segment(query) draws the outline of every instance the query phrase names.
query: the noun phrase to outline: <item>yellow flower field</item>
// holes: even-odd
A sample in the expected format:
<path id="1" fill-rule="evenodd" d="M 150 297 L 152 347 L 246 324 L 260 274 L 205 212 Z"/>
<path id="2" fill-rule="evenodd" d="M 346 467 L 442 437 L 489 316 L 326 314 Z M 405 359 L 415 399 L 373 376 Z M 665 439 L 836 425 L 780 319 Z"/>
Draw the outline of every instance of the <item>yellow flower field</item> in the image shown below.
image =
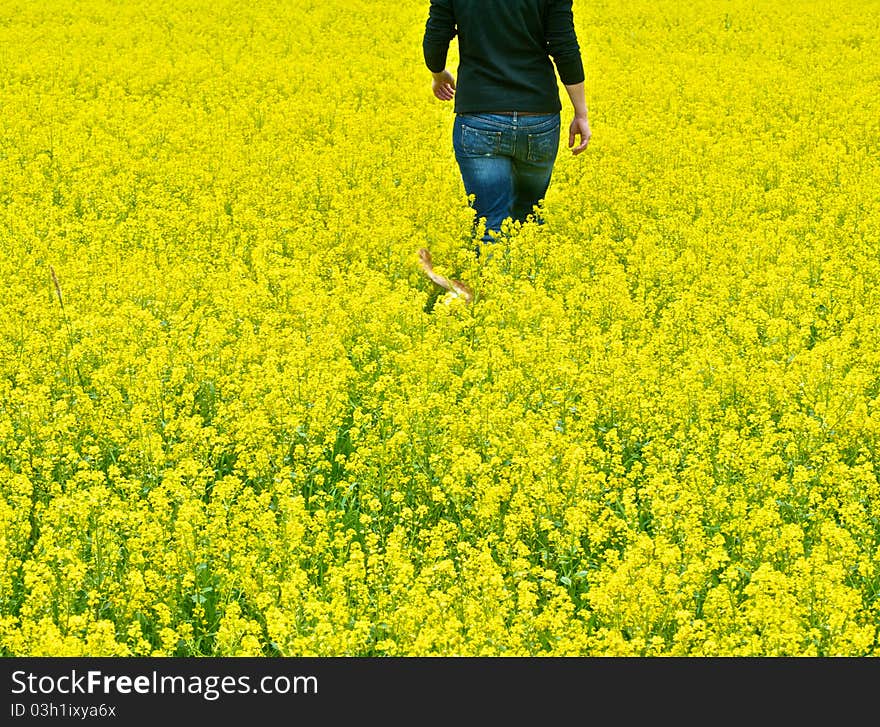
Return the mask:
<path id="1" fill-rule="evenodd" d="M 0 1 L 0 655 L 875 655 L 880 617 L 880 42 L 878 0 L 640 0 L 574 0 L 593 137 L 587 152 L 574 158 L 563 142 L 545 206 L 546 225 L 509 228 L 488 262 L 472 255 L 469 209 L 451 147 L 452 106 L 434 99 L 420 50 L 428 0 Z M 437 299 L 416 257 L 425 245 L 439 269 L 470 284 L 475 301 Z M 560 86 L 565 130 L 571 110 Z"/>

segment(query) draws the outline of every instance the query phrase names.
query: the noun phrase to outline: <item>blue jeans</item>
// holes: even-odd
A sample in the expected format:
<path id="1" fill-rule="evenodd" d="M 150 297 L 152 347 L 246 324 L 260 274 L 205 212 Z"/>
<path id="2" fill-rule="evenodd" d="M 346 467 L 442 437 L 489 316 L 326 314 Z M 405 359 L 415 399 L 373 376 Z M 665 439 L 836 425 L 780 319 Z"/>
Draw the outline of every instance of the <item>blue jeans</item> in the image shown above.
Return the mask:
<path id="1" fill-rule="evenodd" d="M 524 222 L 531 216 L 539 224 L 544 222 L 539 218 L 535 219 L 533 207 L 545 198 L 559 146 L 560 130 L 560 113 L 534 115 L 481 113 L 457 115 L 453 127 L 453 147 L 467 195 L 474 195 L 472 206 L 475 212 L 474 229 L 482 217 L 486 220 L 485 231 L 481 239 L 483 244 L 495 241 L 490 231 L 499 232 L 505 219 Z M 475 250 L 479 256 L 479 244 Z"/>

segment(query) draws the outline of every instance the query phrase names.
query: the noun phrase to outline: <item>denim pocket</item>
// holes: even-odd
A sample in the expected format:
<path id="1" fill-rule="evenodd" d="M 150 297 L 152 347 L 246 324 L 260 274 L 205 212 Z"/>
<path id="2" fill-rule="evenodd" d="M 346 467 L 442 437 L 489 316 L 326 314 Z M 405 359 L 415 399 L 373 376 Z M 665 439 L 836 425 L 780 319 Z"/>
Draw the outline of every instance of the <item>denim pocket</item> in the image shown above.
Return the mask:
<path id="1" fill-rule="evenodd" d="M 531 162 L 545 162 L 554 158 L 558 151 L 560 129 L 558 126 L 550 130 L 537 133 L 529 133 L 527 139 L 527 159 Z"/>
<path id="2" fill-rule="evenodd" d="M 462 151 L 466 154 L 488 156 L 496 155 L 500 152 L 502 132 L 489 130 L 479 129 L 462 124 L 461 129 L 461 145 Z"/>

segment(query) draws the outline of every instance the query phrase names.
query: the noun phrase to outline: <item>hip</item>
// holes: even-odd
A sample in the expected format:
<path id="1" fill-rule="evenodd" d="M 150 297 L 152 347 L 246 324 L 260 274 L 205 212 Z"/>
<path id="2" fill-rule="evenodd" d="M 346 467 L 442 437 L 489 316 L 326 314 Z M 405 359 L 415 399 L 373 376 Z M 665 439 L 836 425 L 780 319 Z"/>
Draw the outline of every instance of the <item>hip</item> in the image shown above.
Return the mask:
<path id="1" fill-rule="evenodd" d="M 484 129 L 490 131 L 514 131 L 522 129 L 528 129 L 533 131 L 548 130 L 560 125 L 560 112 L 496 112 L 469 112 L 456 114 L 455 125 L 460 127 L 465 126 L 475 129 Z"/>
<path id="2" fill-rule="evenodd" d="M 505 156 L 534 163 L 542 163 L 554 158 L 558 149 L 560 133 L 560 113 L 532 115 L 521 117 L 490 113 L 485 114 L 457 115 L 453 127 L 453 147 L 457 158 L 497 156 Z"/>

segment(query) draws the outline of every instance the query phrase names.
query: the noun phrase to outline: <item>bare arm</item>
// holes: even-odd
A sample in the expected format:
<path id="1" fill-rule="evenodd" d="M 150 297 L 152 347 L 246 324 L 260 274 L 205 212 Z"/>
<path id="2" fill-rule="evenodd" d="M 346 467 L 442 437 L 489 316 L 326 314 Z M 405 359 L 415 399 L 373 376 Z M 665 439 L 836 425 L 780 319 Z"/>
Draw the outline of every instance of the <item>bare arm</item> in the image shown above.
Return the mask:
<path id="1" fill-rule="evenodd" d="M 591 137 L 591 132 L 589 124 L 585 96 L 584 81 L 576 84 L 566 84 L 565 87 L 571 101 L 574 111 L 574 118 L 569 127 L 569 147 L 574 155 L 579 154 L 585 150 Z M 577 135 L 581 138 L 578 147 L 574 147 Z"/>
<path id="2" fill-rule="evenodd" d="M 585 150 L 591 135 L 587 114 L 584 86 L 584 68 L 573 20 L 572 0 L 550 0 L 546 20 L 546 39 L 548 51 L 555 63 L 560 79 L 565 87 L 574 109 L 574 117 L 569 129 L 569 146 L 575 156 Z M 576 136 L 580 136 L 581 141 L 578 146 L 574 147 Z"/>

